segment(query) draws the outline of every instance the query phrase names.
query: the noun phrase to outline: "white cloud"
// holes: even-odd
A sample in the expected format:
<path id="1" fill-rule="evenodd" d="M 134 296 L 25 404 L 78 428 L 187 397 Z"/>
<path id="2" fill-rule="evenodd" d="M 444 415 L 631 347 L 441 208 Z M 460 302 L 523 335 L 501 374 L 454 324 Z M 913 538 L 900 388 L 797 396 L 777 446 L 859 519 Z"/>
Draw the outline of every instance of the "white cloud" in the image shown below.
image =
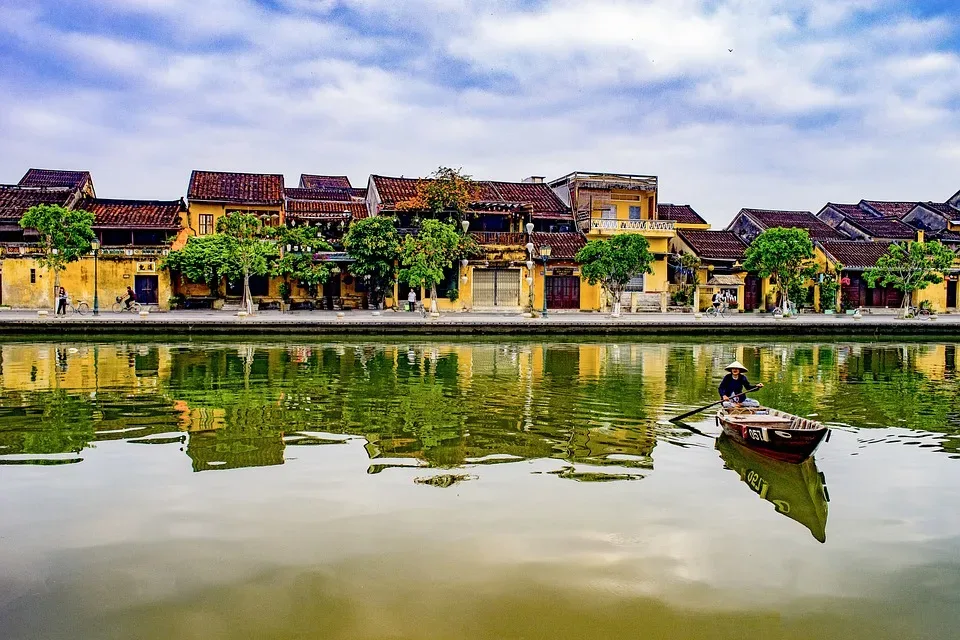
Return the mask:
<path id="1" fill-rule="evenodd" d="M 0 159 L 0 180 L 15 180 L 27 166 L 72 166 L 94 170 L 99 194 L 130 197 L 176 197 L 184 193 L 191 168 L 258 171 L 347 173 L 360 185 L 369 173 L 423 174 L 441 164 L 461 166 L 480 178 L 518 179 L 531 174 L 559 175 L 578 168 L 660 174 L 663 201 L 690 202 L 718 226 L 743 206 L 817 209 L 826 200 L 946 198 L 960 187 L 951 163 L 960 134 L 960 57 L 946 45 L 959 25 L 943 17 L 922 20 L 897 12 L 900 4 L 881 0 L 750 2 L 746 1 L 654 0 L 644 2 L 556 0 L 533 6 L 507 1 L 282 0 L 283 12 L 271 11 L 249 0 L 95 0 L 102 20 L 142 21 L 142 33 L 46 21 L 42 2 L 0 8 L 0 27 L 22 53 L 15 73 L 0 80 L 0 136 L 6 143 Z M 52 57 L 66 69 L 55 81 L 40 67 Z"/>

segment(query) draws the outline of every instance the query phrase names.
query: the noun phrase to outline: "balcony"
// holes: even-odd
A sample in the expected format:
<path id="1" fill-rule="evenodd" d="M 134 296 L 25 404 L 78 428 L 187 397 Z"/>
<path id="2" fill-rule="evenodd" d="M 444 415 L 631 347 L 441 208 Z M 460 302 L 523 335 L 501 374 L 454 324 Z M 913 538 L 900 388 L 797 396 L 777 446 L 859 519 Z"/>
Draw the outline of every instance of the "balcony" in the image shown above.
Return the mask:
<path id="1" fill-rule="evenodd" d="M 479 232 L 470 232 L 470 234 L 480 245 L 525 245 L 527 241 L 527 234 L 520 232 L 487 232 L 481 231 Z"/>
<path id="2" fill-rule="evenodd" d="M 604 234 L 611 234 L 621 232 L 631 232 L 662 236 L 672 235 L 675 230 L 675 220 L 632 220 L 610 219 L 592 218 L 590 222 L 590 232 Z"/>

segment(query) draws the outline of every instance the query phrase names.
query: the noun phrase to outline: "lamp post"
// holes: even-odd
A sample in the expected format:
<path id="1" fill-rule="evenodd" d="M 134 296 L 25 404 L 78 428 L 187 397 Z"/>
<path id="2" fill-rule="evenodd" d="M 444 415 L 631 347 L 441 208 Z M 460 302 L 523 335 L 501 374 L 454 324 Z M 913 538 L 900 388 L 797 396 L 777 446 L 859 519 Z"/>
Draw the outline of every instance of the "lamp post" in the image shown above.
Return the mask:
<path id="1" fill-rule="evenodd" d="M 91 248 L 94 254 L 95 265 L 94 274 L 94 289 L 93 312 L 93 316 L 99 316 L 98 281 L 98 259 L 100 247 L 100 243 L 98 239 L 91 240 Z"/>
<path id="2" fill-rule="evenodd" d="M 543 305 L 542 316 L 547 317 L 547 262 L 552 253 L 552 247 L 549 245 L 542 245 L 540 248 L 540 254 L 543 261 L 543 278 L 544 282 L 543 291 Z"/>

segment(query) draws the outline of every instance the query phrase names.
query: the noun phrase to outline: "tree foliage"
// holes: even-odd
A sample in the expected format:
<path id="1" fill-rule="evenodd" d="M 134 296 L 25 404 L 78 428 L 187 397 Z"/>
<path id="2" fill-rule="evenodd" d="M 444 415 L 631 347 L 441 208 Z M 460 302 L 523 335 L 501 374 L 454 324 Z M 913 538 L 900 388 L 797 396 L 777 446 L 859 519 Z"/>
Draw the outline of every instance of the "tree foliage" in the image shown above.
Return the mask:
<path id="1" fill-rule="evenodd" d="M 386 216 L 373 216 L 353 222 L 344 238 L 344 247 L 354 262 L 350 264 L 349 271 L 358 278 L 368 278 L 375 303 L 379 303 L 387 289 L 391 289 L 397 277 L 397 264 L 400 254 L 400 237 L 397 231 L 395 218 Z"/>
<path id="2" fill-rule="evenodd" d="M 400 279 L 413 287 L 422 287 L 429 288 L 431 293 L 431 310 L 436 312 L 436 285 L 444 279 L 445 271 L 452 268 L 454 261 L 475 253 L 477 249 L 475 240 L 469 235 L 460 233 L 454 225 L 431 219 L 422 220 L 417 233 L 406 236 L 400 251 Z"/>
<path id="3" fill-rule="evenodd" d="M 769 277 L 780 293 L 781 297 L 781 306 L 785 312 L 788 308 L 791 287 L 795 290 L 815 272 L 816 266 L 813 262 L 814 249 L 807 230 L 796 228 L 782 228 L 778 227 L 766 230 L 757 236 L 745 252 L 744 269 L 765 278 Z"/>
<path id="4" fill-rule="evenodd" d="M 282 277 L 287 281 L 293 280 L 301 287 L 307 289 L 311 295 L 316 295 L 318 286 L 328 281 L 332 275 L 339 273 L 339 268 L 333 263 L 320 261 L 315 257 L 316 252 L 331 251 L 332 247 L 322 236 L 318 229 L 304 226 L 296 227 L 283 226 L 270 230 L 269 237 L 279 245 L 279 250 L 270 263 L 270 275 Z"/>
<path id="5" fill-rule="evenodd" d="M 212 295 L 220 297 L 220 281 L 229 274 L 236 273 L 239 269 L 233 254 L 233 241 L 221 233 L 201 236 L 190 236 L 183 248 L 170 252 L 161 262 L 161 267 L 178 272 L 194 283 L 204 283 L 208 285 Z"/>
<path id="6" fill-rule="evenodd" d="M 646 273 L 652 273 L 651 265 L 654 259 L 649 250 L 649 243 L 643 236 L 636 234 L 620 234 L 605 240 L 592 240 L 579 250 L 576 256 L 577 262 L 581 263 L 581 273 L 591 285 L 601 284 L 602 288 L 614 299 L 614 315 L 620 315 L 620 299 L 625 287 L 630 280 Z"/>
<path id="7" fill-rule="evenodd" d="M 250 275 L 264 276 L 269 273 L 269 260 L 276 255 L 276 244 L 267 239 L 267 233 L 260 219 L 252 214 L 240 212 L 231 212 L 220 218 L 216 230 L 230 240 L 230 254 L 232 258 L 225 274 L 229 279 L 243 278 L 243 294 L 242 303 L 248 313 L 253 313 L 253 303 L 249 285 Z"/>
<path id="8" fill-rule="evenodd" d="M 916 242 L 891 244 L 886 254 L 879 258 L 875 266 L 864 272 L 864 277 L 870 286 L 892 286 L 904 293 L 904 307 L 910 306 L 913 292 L 927 288 L 930 284 L 940 284 L 943 280 L 943 272 L 952 267 L 956 255 L 938 241 Z"/>
<path id="9" fill-rule="evenodd" d="M 43 204 L 29 208 L 20 219 L 20 226 L 25 229 L 33 229 L 37 231 L 44 254 L 37 258 L 37 262 L 54 273 L 54 292 L 59 289 L 60 274 L 68 264 L 76 261 L 91 251 L 91 242 L 96 237 L 92 227 L 94 222 L 94 214 L 84 210 L 71 210 L 59 205 Z"/>
<path id="10" fill-rule="evenodd" d="M 429 178 L 418 181 L 415 196 L 397 203 L 397 210 L 424 212 L 432 214 L 436 217 L 446 214 L 448 218 L 457 221 L 462 220 L 469 209 L 470 204 L 479 198 L 479 189 L 470 176 L 462 173 L 462 169 L 454 169 L 440 166 Z"/>

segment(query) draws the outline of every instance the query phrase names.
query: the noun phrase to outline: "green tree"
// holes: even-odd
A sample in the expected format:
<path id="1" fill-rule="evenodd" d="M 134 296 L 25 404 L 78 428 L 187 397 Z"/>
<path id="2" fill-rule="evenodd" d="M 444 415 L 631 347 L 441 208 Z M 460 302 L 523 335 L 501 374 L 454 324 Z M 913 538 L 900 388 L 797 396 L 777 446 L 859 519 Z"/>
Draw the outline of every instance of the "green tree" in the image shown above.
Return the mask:
<path id="1" fill-rule="evenodd" d="M 451 269 L 454 261 L 475 251 L 474 241 L 470 236 L 460 233 L 454 225 L 431 219 L 422 220 L 417 233 L 406 236 L 400 252 L 400 279 L 413 287 L 430 288 L 431 304 L 431 312 L 437 313 L 437 300 L 436 285 L 443 280 L 446 270 Z"/>
<path id="2" fill-rule="evenodd" d="M 231 212 L 219 219 L 217 231 L 230 239 L 229 247 L 231 258 L 225 275 L 231 279 L 243 277 L 243 293 L 242 304 L 249 315 L 254 313 L 253 302 L 249 286 L 250 275 L 264 276 L 269 273 L 270 260 L 276 255 L 276 244 L 267 238 L 267 234 L 260 219 L 252 214 L 240 212 Z"/>
<path id="3" fill-rule="evenodd" d="M 220 283 L 227 274 L 235 272 L 237 268 L 234 261 L 232 240 L 221 233 L 201 236 L 190 236 L 183 248 L 169 253 L 161 262 L 161 267 L 177 272 L 193 283 L 206 283 L 215 297 L 220 297 Z"/>
<path id="4" fill-rule="evenodd" d="M 678 271 L 678 284 L 680 287 L 677 304 L 684 304 L 688 303 L 693 304 L 695 299 L 695 292 L 699 284 L 699 270 L 702 265 L 701 259 L 695 254 L 688 252 L 681 252 L 670 256 L 671 260 Z"/>
<path id="5" fill-rule="evenodd" d="M 333 274 L 339 273 L 339 269 L 334 263 L 318 261 L 314 257 L 315 252 L 332 251 L 332 246 L 323 238 L 318 229 L 304 226 L 294 227 L 283 226 L 271 231 L 269 235 L 279 246 L 278 255 L 271 261 L 270 268 L 271 275 L 283 277 L 288 289 L 290 280 L 297 282 L 299 286 L 308 290 L 311 296 L 316 296 L 319 285 L 327 282 Z"/>
<path id="6" fill-rule="evenodd" d="M 908 307 L 911 303 L 913 292 L 926 289 L 929 285 L 943 283 L 943 272 L 952 267 L 956 255 L 938 241 L 923 242 L 896 243 L 891 244 L 886 254 L 879 258 L 875 266 L 864 272 L 864 276 L 870 286 L 892 286 L 904 293 L 903 307 Z"/>
<path id="7" fill-rule="evenodd" d="M 618 317 L 621 311 L 621 296 L 625 287 L 630 280 L 646 273 L 652 273 L 651 265 L 654 259 L 649 250 L 649 243 L 643 236 L 636 234 L 620 234 L 605 240 L 592 240 L 579 250 L 576 256 L 577 262 L 581 263 L 581 273 L 591 285 L 601 284 L 604 291 L 613 298 L 613 316 Z"/>
<path id="8" fill-rule="evenodd" d="M 56 293 L 60 286 L 60 275 L 67 265 L 78 260 L 91 251 L 91 242 L 96 237 L 93 230 L 94 214 L 83 210 L 71 210 L 59 205 L 42 204 L 29 208 L 20 219 L 20 226 L 25 229 L 33 229 L 37 231 L 44 254 L 36 260 L 41 265 L 54 273 L 53 290 L 53 302 L 55 307 L 57 297 Z"/>
<path id="9" fill-rule="evenodd" d="M 396 228 L 395 218 L 384 216 L 374 216 L 355 221 L 350 226 L 344 240 L 345 249 L 354 261 L 348 268 L 355 277 L 369 279 L 373 302 L 378 305 L 382 302 L 385 290 L 391 289 L 397 277 L 397 264 L 400 254 L 400 238 Z"/>
<path id="10" fill-rule="evenodd" d="M 784 313 L 788 312 L 791 286 L 795 289 L 802 284 L 804 280 L 810 277 L 815 269 L 814 259 L 814 248 L 806 229 L 776 227 L 766 230 L 755 238 L 745 253 L 744 267 L 747 271 L 755 273 L 764 278 L 769 277 L 779 292 Z"/>
<path id="11" fill-rule="evenodd" d="M 470 176 L 462 173 L 462 169 L 454 169 L 440 166 L 429 178 L 418 181 L 416 195 L 406 200 L 397 203 L 397 210 L 429 213 L 438 218 L 446 214 L 448 221 L 459 221 L 464 219 L 472 202 L 479 198 L 479 189 Z"/>

